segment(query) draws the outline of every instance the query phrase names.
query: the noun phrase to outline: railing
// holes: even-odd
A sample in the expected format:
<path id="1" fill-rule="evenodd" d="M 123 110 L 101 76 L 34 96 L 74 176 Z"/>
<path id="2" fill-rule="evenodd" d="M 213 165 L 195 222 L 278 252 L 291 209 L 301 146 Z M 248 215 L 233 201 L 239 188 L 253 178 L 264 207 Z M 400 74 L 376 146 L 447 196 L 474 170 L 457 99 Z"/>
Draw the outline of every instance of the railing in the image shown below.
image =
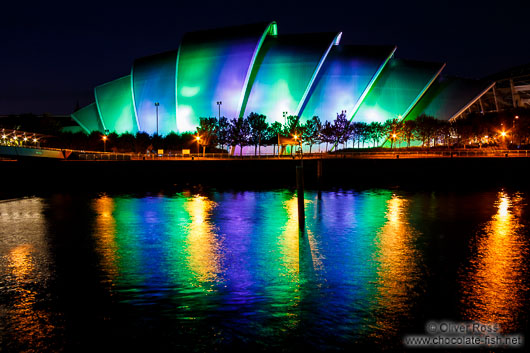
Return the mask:
<path id="1" fill-rule="evenodd" d="M 262 152 L 261 154 L 256 155 L 247 153 L 242 156 L 238 153 L 231 155 L 228 153 L 194 153 L 190 154 L 174 153 L 167 153 L 159 155 L 155 153 L 123 153 L 77 150 L 27 146 L 16 146 L 27 148 L 56 151 L 65 151 L 73 154 L 70 159 L 89 160 L 176 160 L 251 160 L 308 159 L 318 159 L 322 158 L 331 159 L 375 159 L 440 158 L 495 157 L 513 158 L 514 157 L 530 157 L 530 150 L 477 149 L 439 150 L 407 150 L 401 149 L 370 151 L 353 151 L 325 153 L 327 152 L 285 154 L 280 156 Z"/>
<path id="2" fill-rule="evenodd" d="M 411 158 L 455 158 L 478 157 L 530 157 L 530 150 L 464 150 L 422 151 L 406 151 L 394 150 L 392 151 L 376 151 L 372 152 L 368 151 L 356 152 L 310 153 L 277 156 L 272 154 L 250 155 L 233 155 L 231 156 L 227 153 L 200 153 L 181 155 L 183 154 L 165 154 L 161 155 L 151 154 L 131 154 L 131 160 L 187 160 L 220 159 L 245 160 L 292 159 L 318 159 L 322 158 L 333 159 L 341 159 L 345 158 L 360 159 L 388 159 Z"/>
<path id="3" fill-rule="evenodd" d="M 124 153 L 102 152 L 101 153 L 95 152 L 79 152 L 75 152 L 78 153 L 78 159 L 81 160 L 131 160 L 131 154 L 129 153 Z"/>

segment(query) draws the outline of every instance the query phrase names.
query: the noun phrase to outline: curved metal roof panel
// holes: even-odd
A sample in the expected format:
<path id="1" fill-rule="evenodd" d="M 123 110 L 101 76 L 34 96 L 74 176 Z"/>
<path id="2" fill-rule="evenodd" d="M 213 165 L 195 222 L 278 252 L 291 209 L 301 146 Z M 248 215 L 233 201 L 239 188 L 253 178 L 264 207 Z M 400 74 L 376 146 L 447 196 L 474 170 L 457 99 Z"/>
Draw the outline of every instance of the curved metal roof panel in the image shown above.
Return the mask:
<path id="1" fill-rule="evenodd" d="M 267 38 L 258 56 L 249 85 L 248 99 L 243 106 L 244 115 L 246 116 L 253 112 L 266 115 L 269 122 L 283 121 L 283 111 L 291 115 L 296 115 L 309 91 L 312 83 L 332 46 L 338 37 L 339 33 L 320 33 L 318 34 L 307 34 L 283 35 Z"/>
<path id="2" fill-rule="evenodd" d="M 127 132 L 135 134 L 138 130 L 138 126 L 134 110 L 134 106 L 132 97 L 131 82 L 131 76 L 129 75 L 123 77 L 102 85 L 96 87 L 94 91 L 97 108 L 103 124 L 103 128 L 115 132 L 119 134 Z"/>
<path id="3" fill-rule="evenodd" d="M 445 64 L 420 62 L 416 61 L 397 59 L 391 59 L 373 86 L 354 116 L 354 121 L 359 121 L 369 123 L 376 121 L 382 123 L 390 119 L 398 119 L 405 118 L 410 111 L 444 68 Z"/>
<path id="4" fill-rule="evenodd" d="M 152 134 L 157 132 L 157 119 L 158 121 L 158 131 L 161 136 L 172 131 L 177 131 L 176 110 L 176 97 L 175 93 L 176 77 L 176 67 L 177 51 L 172 51 L 135 60 L 131 71 L 134 105 L 135 111 L 138 118 L 138 130 Z M 158 117 L 157 114 L 157 109 L 154 103 L 158 103 Z"/>
<path id="5" fill-rule="evenodd" d="M 342 110 L 346 110 L 350 117 L 354 115 L 355 111 L 379 74 L 396 49 L 392 46 L 334 46 L 331 50 L 317 79 L 309 99 L 300 116 L 302 123 L 316 115 L 325 120 L 333 120 Z"/>
<path id="6" fill-rule="evenodd" d="M 194 130 L 199 123 L 199 117 L 217 116 L 218 108 L 217 102 L 222 101 L 221 114 L 230 118 L 239 117 L 241 98 L 245 91 L 252 65 L 265 36 L 272 33 L 276 23 L 263 24 L 217 30 L 197 32 L 188 34 L 184 37 L 179 49 L 177 61 L 177 127 L 180 132 Z"/>
<path id="7" fill-rule="evenodd" d="M 456 117 L 462 111 L 482 95 L 493 86 L 492 82 L 487 81 L 467 79 L 455 77 L 440 76 L 433 84 L 408 115 L 406 119 L 414 119 L 423 114 L 431 116 L 441 120 L 449 120 Z"/>

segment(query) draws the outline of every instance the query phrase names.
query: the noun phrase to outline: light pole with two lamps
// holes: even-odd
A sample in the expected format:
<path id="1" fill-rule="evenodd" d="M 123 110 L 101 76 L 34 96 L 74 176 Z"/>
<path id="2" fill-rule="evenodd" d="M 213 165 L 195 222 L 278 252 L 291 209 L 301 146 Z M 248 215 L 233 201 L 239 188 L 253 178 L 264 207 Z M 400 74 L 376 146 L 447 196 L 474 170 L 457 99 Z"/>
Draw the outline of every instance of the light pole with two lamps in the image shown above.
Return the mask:
<path id="1" fill-rule="evenodd" d="M 218 118 L 220 121 L 220 111 L 222 103 L 222 101 L 217 101 L 216 103 L 218 107 Z"/>

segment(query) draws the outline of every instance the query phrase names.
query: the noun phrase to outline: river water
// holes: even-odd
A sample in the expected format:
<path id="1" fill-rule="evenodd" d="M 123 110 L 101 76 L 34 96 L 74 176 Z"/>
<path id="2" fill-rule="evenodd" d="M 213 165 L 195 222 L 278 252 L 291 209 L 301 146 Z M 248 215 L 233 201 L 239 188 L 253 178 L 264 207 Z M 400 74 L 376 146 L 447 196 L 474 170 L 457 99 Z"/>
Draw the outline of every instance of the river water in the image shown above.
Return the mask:
<path id="1" fill-rule="evenodd" d="M 527 334 L 530 321 L 529 269 L 530 248 L 528 192 L 499 189 L 475 191 L 407 191 L 396 189 L 340 190 L 305 193 L 306 231 L 298 231 L 296 194 L 289 190 L 228 191 L 192 189 L 169 193 L 107 194 L 56 193 L 0 201 L 0 351 L 148 350 L 233 351 L 239 348 L 258 351 L 323 351 L 362 346 L 377 350 L 402 349 L 405 335 L 424 335 L 427 321 L 498 323 L 504 334 Z"/>

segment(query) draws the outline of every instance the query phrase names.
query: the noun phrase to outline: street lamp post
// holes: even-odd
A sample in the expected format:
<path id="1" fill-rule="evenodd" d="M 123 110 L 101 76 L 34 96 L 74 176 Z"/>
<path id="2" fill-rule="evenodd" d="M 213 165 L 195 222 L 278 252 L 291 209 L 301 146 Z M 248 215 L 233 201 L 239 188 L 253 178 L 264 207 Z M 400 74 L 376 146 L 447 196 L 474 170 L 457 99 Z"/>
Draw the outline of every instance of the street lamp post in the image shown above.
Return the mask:
<path id="1" fill-rule="evenodd" d="M 107 137 L 105 134 L 102 139 L 103 139 L 104 145 L 104 152 L 106 152 L 106 143 Z"/>
<path id="2" fill-rule="evenodd" d="M 519 117 L 520 116 L 516 115 L 513 120 L 512 125 L 512 143 L 515 143 L 516 138 L 515 134 L 516 130 L 515 129 L 516 121 L 518 121 Z"/>
<path id="3" fill-rule="evenodd" d="M 217 132 L 218 137 L 218 141 L 219 141 L 220 129 L 220 111 L 222 103 L 222 101 L 217 101 L 218 109 L 218 134 Z"/>
<path id="4" fill-rule="evenodd" d="M 198 135 L 196 136 L 197 146 L 197 157 L 199 156 L 200 150 L 199 152 L 200 148 L 200 142 L 201 138 L 200 135 Z"/>
<path id="5" fill-rule="evenodd" d="M 159 102 L 155 102 L 154 105 L 155 105 L 156 113 L 156 131 L 158 137 L 159 134 L 159 123 L 158 112 Z"/>
<path id="6" fill-rule="evenodd" d="M 217 103 L 216 103 L 218 106 L 218 118 L 220 121 L 220 111 L 222 103 L 222 101 L 217 101 Z"/>

